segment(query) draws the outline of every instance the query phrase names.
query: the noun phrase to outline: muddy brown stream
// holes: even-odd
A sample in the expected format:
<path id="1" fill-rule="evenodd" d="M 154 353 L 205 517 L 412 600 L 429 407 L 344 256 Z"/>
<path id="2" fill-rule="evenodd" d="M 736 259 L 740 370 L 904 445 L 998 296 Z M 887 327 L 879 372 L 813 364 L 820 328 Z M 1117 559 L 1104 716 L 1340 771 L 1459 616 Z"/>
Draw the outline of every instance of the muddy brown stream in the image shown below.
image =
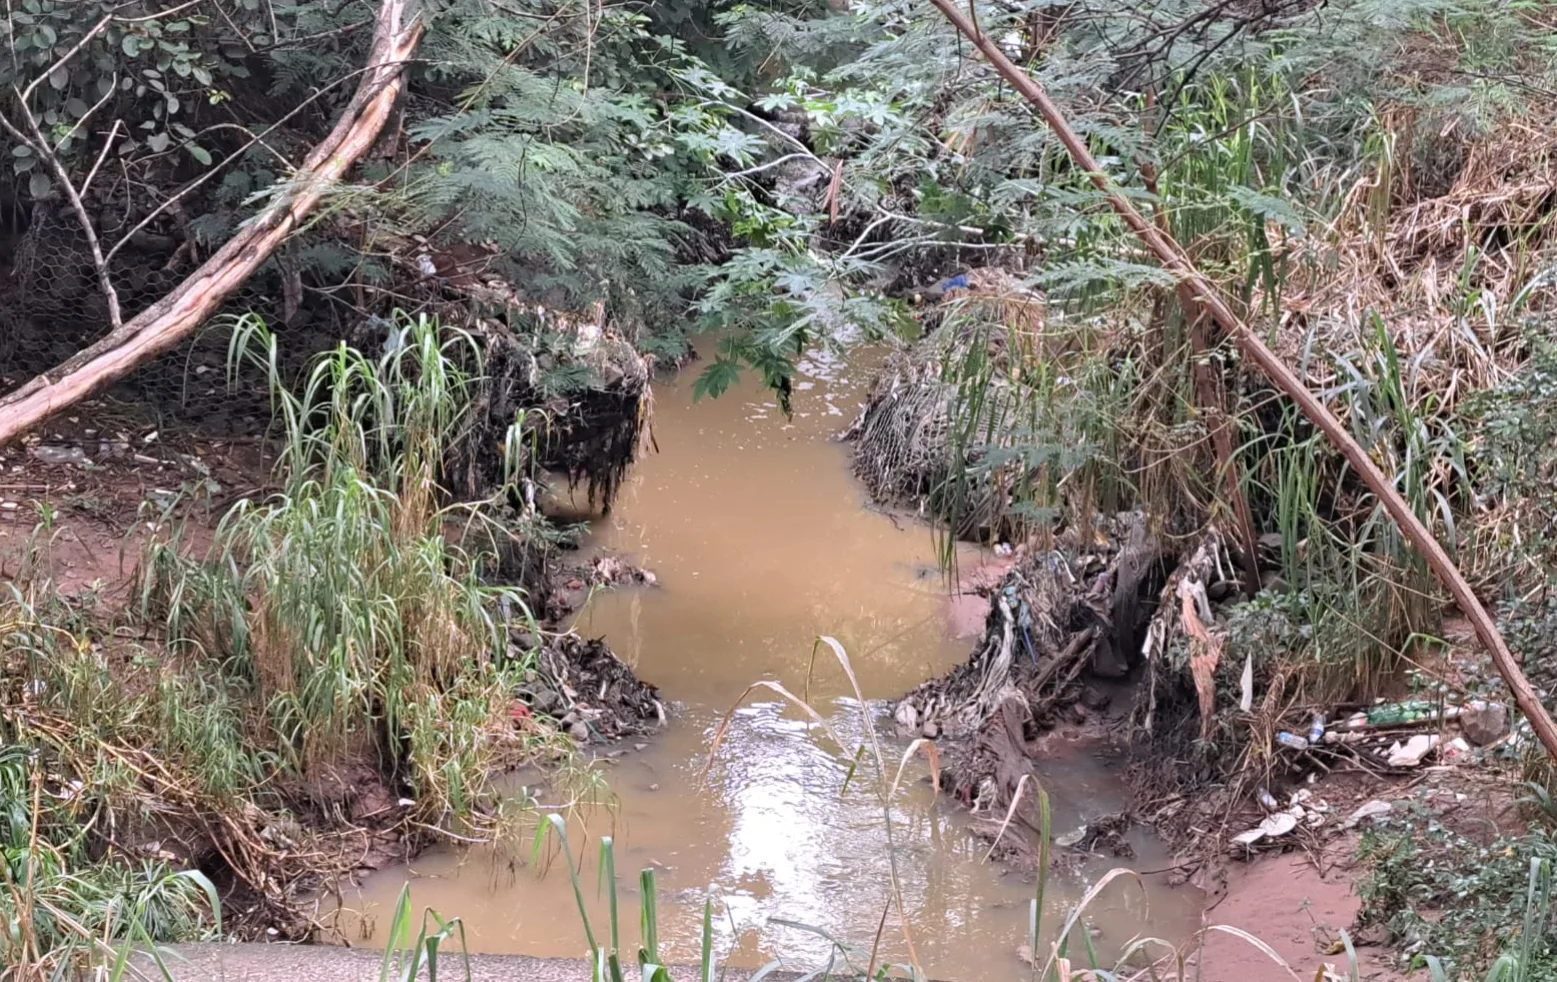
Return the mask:
<path id="1" fill-rule="evenodd" d="M 749 694 L 703 777 L 717 723 L 754 681 L 769 679 L 801 692 L 818 634 L 835 636 L 847 649 L 892 768 L 907 746 L 885 724 L 883 703 L 966 658 L 973 639 L 956 635 L 949 591 L 936 569 L 934 544 L 923 524 L 870 509 L 834 436 L 856 412 L 869 368 L 819 354 L 807 360 L 797 378 L 792 420 L 750 379 L 719 398 L 692 402 L 697 367 L 656 386 L 654 428 L 659 450 L 637 464 L 611 515 L 596 521 L 586 548 L 622 553 L 657 573 L 658 586 L 595 594 L 576 622 L 580 633 L 601 636 L 673 705 L 669 724 L 641 749 L 600 764 L 613 800 L 571 812 L 570 831 L 597 933 L 604 933 L 606 901 L 595 889 L 599 835 L 615 836 L 625 949 L 636 950 L 638 869 L 657 869 L 661 944 L 669 961 L 696 962 L 704 897 L 713 896 L 716 951 L 722 962 L 752 966 L 779 957 L 794 968 L 816 968 L 828 957 L 830 936 L 861 951 L 863 965 L 891 893 L 888 843 L 879 799 L 862 771 L 846 782 L 850 757 L 865 738 L 860 706 L 836 661 L 819 654 L 808 685 L 812 703 L 833 721 L 848 748 L 840 748 L 769 689 Z M 916 758 L 891 808 L 897 863 L 914 948 L 929 977 L 982 982 L 1020 978 L 1016 948 L 1026 938 L 1032 879 L 983 861 L 985 850 L 953 803 L 935 801 Z M 471 951 L 581 956 L 587 948 L 565 869 L 532 867 L 528 841 L 508 847 L 436 848 L 407 866 L 379 871 L 345 905 L 382 927 L 408 878 L 414 905 L 463 919 Z M 1118 881 L 1089 910 L 1101 950 L 1116 950 L 1139 934 L 1181 939 L 1198 923 L 1199 897 L 1148 875 L 1145 894 Z M 1088 751 L 1044 769 L 1059 832 L 1123 805 L 1123 787 Z M 1050 878 L 1044 915 L 1051 932 L 1089 884 L 1120 861 L 1099 859 Z M 893 912 L 881 937 L 883 958 L 907 961 L 904 933 Z M 1137 833 L 1135 867 L 1149 870 L 1171 863 L 1154 840 Z M 970 547 L 959 559 L 965 572 L 987 560 Z M 541 805 L 556 805 L 560 790 L 537 792 Z"/>

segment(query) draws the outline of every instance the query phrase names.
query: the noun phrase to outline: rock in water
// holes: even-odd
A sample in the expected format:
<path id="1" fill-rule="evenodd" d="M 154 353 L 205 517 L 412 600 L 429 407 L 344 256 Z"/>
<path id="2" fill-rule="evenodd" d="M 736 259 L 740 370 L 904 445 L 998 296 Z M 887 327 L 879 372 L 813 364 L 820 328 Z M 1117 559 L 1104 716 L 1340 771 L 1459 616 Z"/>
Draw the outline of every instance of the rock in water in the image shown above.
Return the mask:
<path id="1" fill-rule="evenodd" d="M 1465 708 L 1460 717 L 1460 723 L 1465 736 L 1471 743 L 1480 746 L 1485 746 L 1498 740 L 1508 732 L 1509 723 L 1507 707 L 1497 703 L 1474 703 Z"/>

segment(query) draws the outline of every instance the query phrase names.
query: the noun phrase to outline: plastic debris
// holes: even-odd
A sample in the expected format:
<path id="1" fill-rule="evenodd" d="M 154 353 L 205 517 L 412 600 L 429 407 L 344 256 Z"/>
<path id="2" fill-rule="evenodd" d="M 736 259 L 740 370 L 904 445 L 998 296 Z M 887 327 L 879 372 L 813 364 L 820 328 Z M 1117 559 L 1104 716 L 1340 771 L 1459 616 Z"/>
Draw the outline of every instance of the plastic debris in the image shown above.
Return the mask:
<path id="1" fill-rule="evenodd" d="M 1055 837 L 1054 842 L 1057 845 L 1065 848 L 1069 848 L 1078 844 L 1085 836 L 1087 829 L 1087 825 L 1083 825 L 1076 830 Z"/>
<path id="2" fill-rule="evenodd" d="M 1325 717 L 1323 713 L 1316 713 L 1313 718 L 1307 738 L 1310 744 L 1316 744 L 1320 743 L 1325 735 Z"/>
<path id="3" fill-rule="evenodd" d="M 1479 746 L 1486 746 L 1502 738 L 1509 730 L 1508 712 L 1506 707 L 1498 703 L 1491 703 L 1475 700 L 1468 704 L 1460 714 L 1459 721 L 1464 735 L 1470 742 Z"/>
<path id="4" fill-rule="evenodd" d="M 1298 826 L 1298 818 L 1288 810 L 1270 815 L 1257 826 L 1234 837 L 1231 842 L 1240 845 L 1249 846 L 1265 838 L 1277 838 L 1293 831 Z"/>
<path id="5" fill-rule="evenodd" d="M 1252 650 L 1246 657 L 1240 680 L 1240 710 L 1245 713 L 1250 712 L 1252 706 L 1253 690 L 1253 675 Z"/>
<path id="6" fill-rule="evenodd" d="M 1446 761 L 1454 761 L 1467 758 L 1471 751 L 1471 746 L 1464 737 L 1458 736 L 1443 744 L 1440 750 L 1440 756 Z"/>
<path id="7" fill-rule="evenodd" d="M 1276 743 L 1287 748 L 1298 751 L 1307 750 L 1310 745 L 1309 741 L 1303 737 L 1287 732 L 1283 731 L 1276 734 L 1275 739 Z"/>
<path id="8" fill-rule="evenodd" d="M 1436 706 L 1431 703 L 1417 700 L 1394 703 L 1387 703 L 1375 706 L 1366 711 L 1365 716 L 1369 725 L 1378 726 L 1389 726 L 1424 721 L 1433 718 L 1436 714 Z"/>
<path id="9" fill-rule="evenodd" d="M 1416 734 L 1403 744 L 1397 741 L 1390 749 L 1387 764 L 1392 767 L 1414 767 L 1419 765 L 1424 757 L 1439 743 L 1438 734 Z"/>
<path id="10" fill-rule="evenodd" d="M 1360 806 L 1352 812 L 1344 824 L 1344 828 L 1351 828 L 1365 821 L 1385 815 L 1391 812 L 1393 808 L 1391 803 L 1379 800 L 1372 800 Z"/>
<path id="11" fill-rule="evenodd" d="M 1263 807 L 1268 811 L 1275 811 L 1280 805 L 1268 790 L 1262 787 L 1258 791 L 1256 796 L 1259 803 Z"/>
<path id="12" fill-rule="evenodd" d="M 43 463 L 53 465 L 72 465 L 83 466 L 91 464 L 85 451 L 78 447 L 69 447 L 46 445 L 41 445 L 32 448 L 31 452 L 33 456 Z"/>

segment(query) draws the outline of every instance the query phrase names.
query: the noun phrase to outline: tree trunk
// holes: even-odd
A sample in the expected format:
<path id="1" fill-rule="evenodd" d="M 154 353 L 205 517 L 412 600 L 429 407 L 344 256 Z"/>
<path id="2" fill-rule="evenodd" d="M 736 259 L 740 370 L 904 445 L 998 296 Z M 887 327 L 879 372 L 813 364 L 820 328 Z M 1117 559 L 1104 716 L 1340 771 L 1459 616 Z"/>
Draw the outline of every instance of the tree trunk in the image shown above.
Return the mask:
<path id="1" fill-rule="evenodd" d="M 996 71 L 1039 112 L 1071 156 L 1137 237 L 1177 279 L 1181 294 L 1211 317 L 1247 358 L 1288 397 L 1325 435 L 1378 498 L 1401 531 L 1451 593 L 1461 611 L 1469 619 L 1516 702 L 1550 756 L 1557 760 L 1557 727 L 1511 653 L 1491 617 L 1444 549 L 1337 417 L 1308 388 L 1284 362 L 1237 316 L 1218 291 L 1197 269 L 1172 237 L 1148 222 L 1108 178 L 1043 88 L 1020 69 L 955 6 L 954 0 L 931 0 L 950 23 L 976 46 Z M 1186 302 L 1186 313 L 1192 316 L 1193 306 Z"/>
<path id="2" fill-rule="evenodd" d="M 406 21 L 409 0 L 382 0 L 368 61 L 356 92 L 327 138 L 316 146 L 282 192 L 205 263 L 157 303 L 53 369 L 30 380 L 0 400 L 0 446 L 58 411 L 132 372 L 138 366 L 182 341 L 251 275 L 302 222 L 326 192 L 374 142 L 391 113 L 404 84 L 404 68 L 423 32 L 419 17 Z"/>

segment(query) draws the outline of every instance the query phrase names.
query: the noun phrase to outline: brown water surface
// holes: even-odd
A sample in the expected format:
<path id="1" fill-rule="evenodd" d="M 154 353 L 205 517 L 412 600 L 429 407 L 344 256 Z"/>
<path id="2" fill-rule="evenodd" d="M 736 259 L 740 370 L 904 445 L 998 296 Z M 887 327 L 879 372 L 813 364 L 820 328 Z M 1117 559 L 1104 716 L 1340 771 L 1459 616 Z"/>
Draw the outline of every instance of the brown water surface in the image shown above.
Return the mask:
<path id="1" fill-rule="evenodd" d="M 704 899 L 712 896 L 719 960 L 753 967 L 779 956 L 794 967 L 815 968 L 829 956 L 829 936 L 857 950 L 862 968 L 890 897 L 894 853 L 914 950 L 930 977 L 983 982 L 1024 978 L 1015 950 L 1027 935 L 1032 880 L 982 860 L 987 848 L 967 831 L 966 816 L 930 795 L 923 759 L 913 760 L 891 809 L 893 852 L 868 765 L 848 779 L 849 760 L 866 739 L 865 718 L 881 721 L 882 703 L 966 658 L 971 642 L 950 636 L 951 604 L 924 526 L 868 508 L 840 447 L 829 440 L 856 412 L 867 367 L 818 354 L 802 366 L 790 421 L 752 380 L 716 399 L 692 403 L 693 370 L 656 386 L 655 433 L 660 451 L 637 464 L 612 514 L 596 523 L 587 548 L 623 553 L 656 572 L 659 586 L 597 594 L 577 619 L 579 632 L 599 636 L 674 702 L 669 725 L 641 750 L 603 764 L 614 803 L 570 813 L 570 835 L 596 934 L 605 934 L 607 902 L 596 890 L 598 836 L 614 836 L 626 950 L 637 945 L 637 870 L 657 870 L 661 946 L 670 961 L 696 962 Z M 472 951 L 579 956 L 587 950 L 566 870 L 532 868 L 526 846 L 433 850 L 409 866 L 375 873 L 347 907 L 382 921 L 409 877 L 414 904 L 463 918 Z M 1117 950 L 1139 933 L 1182 939 L 1197 921 L 1197 898 L 1147 877 L 1150 909 L 1140 891 L 1115 885 L 1089 910 L 1100 950 Z M 1043 775 L 1061 832 L 1122 805 L 1123 789 L 1098 761 L 1080 751 Z M 849 746 L 841 749 L 770 689 L 749 694 L 702 777 L 719 719 L 759 679 L 804 691 L 817 635 L 833 635 L 846 647 L 866 701 L 863 710 L 836 661 L 820 652 L 809 675 L 810 698 Z M 1087 886 L 1118 861 L 1099 859 L 1051 878 L 1044 907 L 1050 932 Z M 903 927 L 893 911 L 881 935 L 882 958 L 907 961 Z M 1134 841 L 1141 869 L 1169 865 L 1156 843 L 1141 834 Z M 892 769 L 907 745 L 877 726 Z M 960 558 L 965 571 L 985 561 L 971 549 Z M 540 791 L 541 805 L 555 805 L 558 791 Z"/>

